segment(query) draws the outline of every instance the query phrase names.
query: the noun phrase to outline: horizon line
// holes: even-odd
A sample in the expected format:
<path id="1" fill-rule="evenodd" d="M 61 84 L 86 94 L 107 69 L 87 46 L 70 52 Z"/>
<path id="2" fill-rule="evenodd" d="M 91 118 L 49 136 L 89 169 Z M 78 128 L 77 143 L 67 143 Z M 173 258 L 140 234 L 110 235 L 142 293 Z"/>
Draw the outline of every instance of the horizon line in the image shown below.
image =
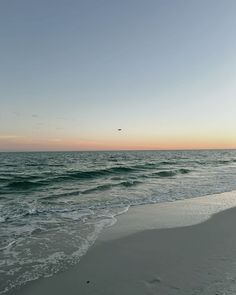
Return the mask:
<path id="1" fill-rule="evenodd" d="M 108 149 L 98 150 L 18 150 L 1 151 L 0 149 L 0 153 L 42 153 L 46 152 L 44 153 L 67 152 L 133 152 L 152 151 L 208 151 L 227 150 L 236 150 L 236 147 L 232 148 L 199 148 L 173 149 L 116 149 L 112 150 Z"/>

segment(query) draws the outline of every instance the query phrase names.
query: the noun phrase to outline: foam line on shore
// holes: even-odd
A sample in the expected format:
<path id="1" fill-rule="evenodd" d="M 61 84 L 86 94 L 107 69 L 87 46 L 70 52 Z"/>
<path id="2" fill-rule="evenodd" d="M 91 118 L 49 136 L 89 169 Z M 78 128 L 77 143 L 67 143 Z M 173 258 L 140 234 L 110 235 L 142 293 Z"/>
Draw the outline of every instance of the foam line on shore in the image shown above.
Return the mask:
<path id="1" fill-rule="evenodd" d="M 117 218 L 117 222 L 112 227 L 105 230 L 100 236 L 99 240 L 108 240 L 123 237 L 139 231 L 154 229 L 169 228 L 189 226 L 203 222 L 210 218 L 212 215 L 230 208 L 236 207 L 236 190 L 233 191 L 210 195 L 189 199 L 180 200 L 172 202 L 168 202 L 136 206 L 130 208 L 127 213 L 121 215 Z"/>

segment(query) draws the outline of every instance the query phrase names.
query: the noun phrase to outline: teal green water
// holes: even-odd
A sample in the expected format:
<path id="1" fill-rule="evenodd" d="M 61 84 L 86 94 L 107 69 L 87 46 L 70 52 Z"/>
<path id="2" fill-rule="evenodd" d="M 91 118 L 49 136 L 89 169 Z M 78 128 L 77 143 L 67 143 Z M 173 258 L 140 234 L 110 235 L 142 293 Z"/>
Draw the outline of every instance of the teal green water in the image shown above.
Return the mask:
<path id="1" fill-rule="evenodd" d="M 94 242 L 103 228 L 113 224 L 117 215 L 128 210 L 129 206 L 178 200 L 228 191 L 236 189 L 236 150 L 224 150 L 222 151 L 149 151 L 127 152 L 72 152 L 28 153 L 0 153 L 0 284 L 0 294 L 5 293 L 9 290 L 26 282 L 44 276 L 49 276 L 60 270 L 65 269 L 78 262 L 80 258 Z"/>

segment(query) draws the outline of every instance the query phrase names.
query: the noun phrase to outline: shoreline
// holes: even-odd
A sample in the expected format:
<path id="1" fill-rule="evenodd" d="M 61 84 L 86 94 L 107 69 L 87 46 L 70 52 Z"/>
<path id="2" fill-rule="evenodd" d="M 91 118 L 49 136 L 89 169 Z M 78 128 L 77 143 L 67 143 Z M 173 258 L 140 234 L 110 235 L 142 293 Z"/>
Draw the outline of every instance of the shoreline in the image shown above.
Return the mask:
<path id="1" fill-rule="evenodd" d="M 117 221 L 111 226 L 105 228 L 99 236 L 95 243 L 99 242 L 100 240 L 105 241 L 120 238 L 140 231 L 154 229 L 158 229 L 175 228 L 195 225 L 206 221 L 214 216 L 214 215 L 229 209 L 236 207 L 236 190 L 226 192 L 179 200 L 149 204 L 145 204 L 133 206 L 130 206 L 128 210 L 116 216 Z"/>
<path id="2" fill-rule="evenodd" d="M 203 197 L 175 202 L 140 206 L 139 208 L 130 208 L 127 213 L 120 215 L 116 224 L 104 231 L 95 243 L 82 258 L 80 262 L 64 272 L 60 272 L 49 278 L 43 278 L 30 282 L 16 290 L 5 293 L 14 295 L 65 294 L 71 295 L 78 294 L 128 294 L 173 294 L 231 294 L 224 291 L 231 292 L 231 289 L 236 290 L 236 250 L 234 246 L 236 242 L 236 230 L 234 226 L 236 219 L 236 208 L 232 208 L 232 203 L 226 202 L 225 209 L 221 210 L 222 206 L 219 202 L 220 193 L 213 202 L 206 201 L 207 197 Z M 235 192 L 225 193 L 223 197 L 234 202 Z M 201 217 L 201 222 L 196 223 L 196 216 Z M 199 205 L 194 207 L 193 203 Z"/>

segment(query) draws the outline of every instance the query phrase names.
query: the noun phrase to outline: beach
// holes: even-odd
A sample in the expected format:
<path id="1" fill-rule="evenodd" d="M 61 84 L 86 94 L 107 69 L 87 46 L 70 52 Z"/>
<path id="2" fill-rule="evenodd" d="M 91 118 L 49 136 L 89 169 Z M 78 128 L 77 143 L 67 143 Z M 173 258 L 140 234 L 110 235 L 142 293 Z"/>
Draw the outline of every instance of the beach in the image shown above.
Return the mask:
<path id="1" fill-rule="evenodd" d="M 108 228 L 82 258 L 78 264 L 64 272 L 60 272 L 49 278 L 43 278 L 32 282 L 10 293 L 15 295 L 64 294 L 72 295 L 77 294 L 99 294 L 103 295 L 108 294 L 189 294 L 235 294 L 236 288 L 236 230 L 235 226 L 236 218 L 236 208 L 232 208 L 218 212 L 220 201 L 233 200 L 236 192 L 215 195 L 209 202 L 209 197 L 199 198 L 163 204 L 149 205 L 131 208 L 128 213 L 119 216 L 115 226 Z M 157 219 L 153 218 L 156 212 Z M 163 215 L 157 214 L 163 212 Z"/>
<path id="2" fill-rule="evenodd" d="M 236 86 L 235 82 L 236 64 L 235 53 L 236 1 L 201 0 L 197 1 L 133 0 L 108 1 L 48 0 L 37 1 L 17 0 L 0 2 L 1 69 L 0 110 L 0 295 L 236 295 Z"/>

